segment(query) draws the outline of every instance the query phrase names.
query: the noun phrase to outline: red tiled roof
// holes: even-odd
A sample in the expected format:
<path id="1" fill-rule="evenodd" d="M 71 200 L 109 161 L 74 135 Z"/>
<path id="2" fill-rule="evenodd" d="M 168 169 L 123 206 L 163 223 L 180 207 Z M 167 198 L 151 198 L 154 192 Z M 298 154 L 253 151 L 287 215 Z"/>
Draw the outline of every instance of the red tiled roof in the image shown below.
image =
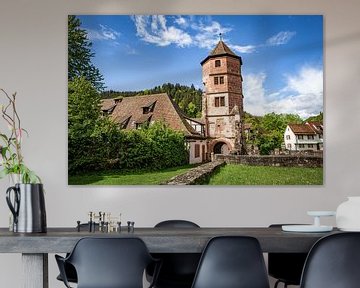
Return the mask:
<path id="1" fill-rule="evenodd" d="M 143 95 L 142 96 L 124 97 L 116 106 L 111 116 L 114 121 L 121 124 L 120 120 L 124 121 L 126 119 L 131 116 L 131 119 L 125 129 L 134 129 L 136 123 L 144 123 L 151 115 L 151 121 L 163 121 L 172 129 L 184 132 L 185 135 L 189 137 L 202 137 L 198 132 L 194 130 L 190 124 L 185 119 L 183 113 L 175 102 L 174 103 L 166 93 L 161 94 Z M 156 101 L 153 111 L 143 115 L 143 107 L 147 107 Z"/>
<path id="2" fill-rule="evenodd" d="M 323 124 L 321 122 L 315 121 L 313 122 L 307 122 L 306 124 L 310 126 L 316 133 L 321 134 L 323 133 Z"/>
<path id="3" fill-rule="evenodd" d="M 212 58 L 220 56 L 228 56 L 236 58 L 240 60 L 240 64 L 242 64 L 242 60 L 241 57 L 235 54 L 221 39 L 216 46 L 210 53 L 202 62 L 201 60 L 201 65 L 202 65 L 210 58 Z"/>
<path id="4" fill-rule="evenodd" d="M 215 48 L 211 51 L 210 56 L 222 55 L 227 54 L 235 56 L 238 56 L 221 40 L 220 40 Z"/>
<path id="5" fill-rule="evenodd" d="M 320 122 L 307 122 L 304 124 L 290 124 L 288 125 L 294 133 L 295 134 L 307 134 L 311 135 L 318 134 L 322 134 L 323 132 L 323 124 Z"/>
<path id="6" fill-rule="evenodd" d="M 101 109 L 103 111 L 107 111 L 113 108 L 116 104 L 114 99 L 102 99 L 101 102 L 101 106 L 102 104 Z"/>
<path id="7" fill-rule="evenodd" d="M 306 134 L 313 135 L 317 133 L 308 125 L 304 124 L 289 124 L 290 129 L 295 133 L 293 134 Z"/>

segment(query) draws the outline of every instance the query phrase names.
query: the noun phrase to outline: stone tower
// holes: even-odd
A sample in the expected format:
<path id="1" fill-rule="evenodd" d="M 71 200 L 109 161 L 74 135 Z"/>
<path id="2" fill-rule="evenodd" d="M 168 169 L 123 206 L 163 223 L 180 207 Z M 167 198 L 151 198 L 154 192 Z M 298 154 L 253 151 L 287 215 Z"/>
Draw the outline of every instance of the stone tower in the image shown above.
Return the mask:
<path id="1" fill-rule="evenodd" d="M 206 133 L 209 140 L 209 144 L 208 151 L 217 154 L 226 154 L 231 153 L 244 154 L 244 150 L 245 144 L 242 137 L 243 117 L 243 104 L 242 81 L 241 69 L 242 61 L 241 57 L 236 55 L 221 39 L 216 46 L 206 58 L 201 62 L 203 81 L 205 91 L 203 95 L 202 116 L 205 121 Z"/>

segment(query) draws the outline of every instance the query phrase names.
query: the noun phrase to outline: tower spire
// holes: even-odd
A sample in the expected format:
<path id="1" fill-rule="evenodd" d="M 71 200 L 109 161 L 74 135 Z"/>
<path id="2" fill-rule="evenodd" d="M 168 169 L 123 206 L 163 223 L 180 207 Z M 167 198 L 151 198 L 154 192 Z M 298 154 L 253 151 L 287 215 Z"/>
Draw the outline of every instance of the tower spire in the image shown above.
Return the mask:
<path id="1" fill-rule="evenodd" d="M 222 37 L 222 33 L 220 31 L 219 36 L 219 40 L 222 41 L 223 40 Z"/>

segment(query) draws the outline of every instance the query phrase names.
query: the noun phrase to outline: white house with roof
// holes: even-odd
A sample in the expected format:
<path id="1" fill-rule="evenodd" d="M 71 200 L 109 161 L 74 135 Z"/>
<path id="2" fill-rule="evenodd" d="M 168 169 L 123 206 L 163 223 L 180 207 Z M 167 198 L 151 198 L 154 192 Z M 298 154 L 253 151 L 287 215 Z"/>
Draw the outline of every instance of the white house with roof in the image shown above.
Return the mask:
<path id="1" fill-rule="evenodd" d="M 284 135 L 285 149 L 291 151 L 302 151 L 306 150 L 319 151 L 323 151 L 323 124 L 319 122 L 307 122 L 304 124 L 290 124 L 286 127 Z"/>

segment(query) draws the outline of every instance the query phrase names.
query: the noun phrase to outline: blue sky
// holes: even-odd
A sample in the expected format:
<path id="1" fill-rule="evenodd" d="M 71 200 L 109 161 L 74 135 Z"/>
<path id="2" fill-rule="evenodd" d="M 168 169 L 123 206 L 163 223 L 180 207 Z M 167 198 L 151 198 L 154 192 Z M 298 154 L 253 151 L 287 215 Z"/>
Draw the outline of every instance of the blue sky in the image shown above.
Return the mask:
<path id="1" fill-rule="evenodd" d="M 188 85 L 194 84 L 198 88 L 202 88 L 201 62 L 215 46 L 221 32 L 224 41 L 233 51 L 243 59 L 242 74 L 243 74 L 244 110 L 255 115 L 262 115 L 269 112 L 284 113 L 296 113 L 305 118 L 323 111 L 323 18 L 319 15 L 223 15 L 102 15 L 81 15 L 82 28 L 88 30 L 88 38 L 93 42 L 94 62 L 104 76 L 107 89 L 122 91 L 149 89 L 167 82 Z"/>

